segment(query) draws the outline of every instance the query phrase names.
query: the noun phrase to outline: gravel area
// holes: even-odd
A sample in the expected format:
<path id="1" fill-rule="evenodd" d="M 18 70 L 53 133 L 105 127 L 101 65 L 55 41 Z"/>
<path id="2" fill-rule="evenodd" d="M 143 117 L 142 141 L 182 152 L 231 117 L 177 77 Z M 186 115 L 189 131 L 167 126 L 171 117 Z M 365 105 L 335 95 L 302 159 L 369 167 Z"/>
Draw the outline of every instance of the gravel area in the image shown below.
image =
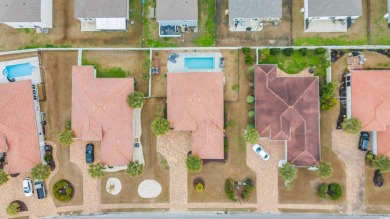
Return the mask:
<path id="1" fill-rule="evenodd" d="M 121 181 L 117 178 L 109 178 L 106 183 L 106 191 L 112 195 L 115 195 L 119 194 L 122 188 L 122 186 Z"/>
<path id="2" fill-rule="evenodd" d="M 138 193 L 141 198 L 154 198 L 158 197 L 161 193 L 162 192 L 162 188 L 160 184 L 157 181 L 153 180 L 143 180 L 138 187 Z"/>

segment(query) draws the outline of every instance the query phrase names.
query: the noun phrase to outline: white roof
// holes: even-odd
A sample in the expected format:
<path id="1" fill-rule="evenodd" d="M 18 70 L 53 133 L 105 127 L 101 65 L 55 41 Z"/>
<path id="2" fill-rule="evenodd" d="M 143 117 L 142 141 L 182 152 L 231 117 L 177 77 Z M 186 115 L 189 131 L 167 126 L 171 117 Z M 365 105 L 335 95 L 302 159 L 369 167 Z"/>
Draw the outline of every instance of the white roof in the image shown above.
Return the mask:
<path id="1" fill-rule="evenodd" d="M 125 18 L 96 18 L 96 29 L 101 30 L 126 30 L 126 22 L 127 22 Z"/>

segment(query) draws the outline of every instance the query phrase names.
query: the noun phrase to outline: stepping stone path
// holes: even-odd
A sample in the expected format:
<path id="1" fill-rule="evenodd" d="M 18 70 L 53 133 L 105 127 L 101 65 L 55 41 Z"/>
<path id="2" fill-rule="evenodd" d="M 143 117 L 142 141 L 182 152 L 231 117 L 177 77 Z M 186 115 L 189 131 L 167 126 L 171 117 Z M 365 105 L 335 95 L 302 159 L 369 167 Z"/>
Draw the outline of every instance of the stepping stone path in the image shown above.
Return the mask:
<path id="1" fill-rule="evenodd" d="M 145 180 L 141 182 L 138 188 L 138 193 L 141 198 L 154 198 L 158 197 L 161 193 L 162 189 L 161 185 L 157 182 L 153 180 Z"/>

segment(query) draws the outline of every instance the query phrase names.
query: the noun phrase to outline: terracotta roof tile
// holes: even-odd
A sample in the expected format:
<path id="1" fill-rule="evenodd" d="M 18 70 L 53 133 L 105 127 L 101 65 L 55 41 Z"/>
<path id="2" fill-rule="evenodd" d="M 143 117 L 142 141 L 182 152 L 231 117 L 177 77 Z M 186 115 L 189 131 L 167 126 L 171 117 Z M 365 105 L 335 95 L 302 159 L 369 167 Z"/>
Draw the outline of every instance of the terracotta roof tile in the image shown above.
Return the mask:
<path id="1" fill-rule="evenodd" d="M 85 141 L 101 141 L 101 159 L 103 164 L 114 166 L 121 166 L 126 165 L 132 160 L 133 150 L 133 111 L 127 104 L 126 98 L 128 94 L 134 92 L 134 82 L 132 78 L 94 78 L 94 66 L 73 66 L 72 71 L 72 128 L 75 133 L 77 138 L 81 138 Z"/>

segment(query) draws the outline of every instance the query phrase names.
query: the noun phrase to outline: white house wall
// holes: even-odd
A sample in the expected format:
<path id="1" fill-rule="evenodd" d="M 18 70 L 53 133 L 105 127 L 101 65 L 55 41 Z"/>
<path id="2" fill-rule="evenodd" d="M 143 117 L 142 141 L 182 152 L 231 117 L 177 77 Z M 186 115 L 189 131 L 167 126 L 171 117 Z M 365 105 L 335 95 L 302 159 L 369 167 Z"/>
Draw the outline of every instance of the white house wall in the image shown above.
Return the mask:
<path id="1" fill-rule="evenodd" d="M 53 26 L 53 5 L 52 0 L 41 0 L 41 18 L 42 28 L 52 28 Z"/>

